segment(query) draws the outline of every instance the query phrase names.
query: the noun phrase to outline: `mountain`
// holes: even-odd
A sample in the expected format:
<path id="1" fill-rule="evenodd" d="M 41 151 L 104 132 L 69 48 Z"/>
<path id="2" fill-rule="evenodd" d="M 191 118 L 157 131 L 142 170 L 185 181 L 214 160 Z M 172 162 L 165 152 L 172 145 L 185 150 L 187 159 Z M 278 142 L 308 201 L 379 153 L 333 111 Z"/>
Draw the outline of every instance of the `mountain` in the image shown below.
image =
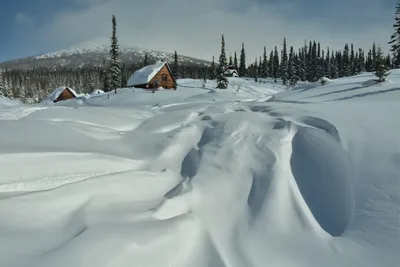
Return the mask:
<path id="1" fill-rule="evenodd" d="M 79 44 L 66 49 L 62 49 L 51 53 L 28 57 L 24 58 L 0 63 L 0 68 L 17 69 L 28 69 L 42 67 L 55 69 L 60 67 L 75 68 L 81 68 L 97 66 L 102 66 L 104 61 L 109 59 L 109 50 L 110 42 L 107 38 L 103 38 Z M 124 44 L 120 44 L 120 58 L 121 62 L 127 65 L 143 62 L 145 55 L 147 55 L 150 62 L 158 60 L 167 60 L 168 62 L 172 62 L 174 58 L 174 54 L 155 50 L 140 48 L 130 45 Z M 201 67 L 209 64 L 211 62 L 182 55 L 178 55 L 178 60 L 181 65 L 192 66 L 197 66 Z"/>

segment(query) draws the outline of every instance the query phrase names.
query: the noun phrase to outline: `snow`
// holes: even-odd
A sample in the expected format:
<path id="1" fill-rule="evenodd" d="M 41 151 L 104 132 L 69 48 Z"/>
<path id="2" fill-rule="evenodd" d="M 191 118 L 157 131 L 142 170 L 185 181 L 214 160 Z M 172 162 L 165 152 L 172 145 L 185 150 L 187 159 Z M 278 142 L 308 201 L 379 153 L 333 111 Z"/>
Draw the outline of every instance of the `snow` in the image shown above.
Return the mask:
<path id="1" fill-rule="evenodd" d="M 12 107 L 19 106 L 21 103 L 19 101 L 8 99 L 7 97 L 0 95 L 0 108 L 8 107 Z"/>
<path id="2" fill-rule="evenodd" d="M 229 89 L 215 90 L 216 82 L 188 79 L 178 80 L 178 89 L 174 91 L 163 90 L 152 93 L 145 90 L 126 88 L 110 93 L 82 97 L 49 105 L 1 104 L 14 102 L 2 97 L 0 105 L 0 266 L 14 267 L 127 266 L 263 267 L 267 266 L 299 267 L 336 266 L 398 267 L 400 246 L 400 130 L 396 118 L 400 111 L 400 71 L 394 70 L 385 83 L 376 84 L 372 74 L 366 73 L 353 77 L 329 80 L 324 86 L 318 83 L 302 84 L 290 91 L 268 79 L 256 84 L 252 79 L 229 78 Z"/>
<path id="3" fill-rule="evenodd" d="M 146 66 L 141 69 L 137 70 L 136 72 L 132 74 L 128 81 L 128 86 L 131 86 L 145 84 L 149 83 L 159 71 L 163 68 L 166 63 L 164 62 L 159 62 L 152 65 Z"/>
<path id="4" fill-rule="evenodd" d="M 96 89 L 92 91 L 91 94 L 92 95 L 98 95 L 105 94 L 105 92 L 104 91 L 99 89 Z"/>

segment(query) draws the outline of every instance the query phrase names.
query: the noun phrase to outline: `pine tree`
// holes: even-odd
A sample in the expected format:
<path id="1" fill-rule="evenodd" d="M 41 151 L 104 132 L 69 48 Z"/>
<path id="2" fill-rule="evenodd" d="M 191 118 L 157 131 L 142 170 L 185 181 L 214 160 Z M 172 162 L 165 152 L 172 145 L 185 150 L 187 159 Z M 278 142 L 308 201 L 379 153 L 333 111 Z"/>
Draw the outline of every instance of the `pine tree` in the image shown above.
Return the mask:
<path id="1" fill-rule="evenodd" d="M 374 62 L 372 54 L 372 50 L 369 50 L 366 61 L 366 71 L 369 72 L 373 71 L 374 67 Z"/>
<path id="2" fill-rule="evenodd" d="M 356 66 L 357 73 L 360 73 L 364 71 L 365 69 L 365 62 L 364 53 L 362 49 L 360 48 L 358 52 L 358 57 L 356 61 L 357 67 Z"/>
<path id="3" fill-rule="evenodd" d="M 325 62 L 325 74 L 328 78 L 332 78 L 331 75 L 331 67 L 330 54 L 330 50 L 328 46 L 327 51 Z"/>
<path id="4" fill-rule="evenodd" d="M 268 63 L 266 47 L 264 45 L 264 51 L 263 55 L 262 68 L 261 77 L 263 78 L 267 78 L 268 76 Z"/>
<path id="5" fill-rule="evenodd" d="M 121 88 L 123 88 L 127 87 L 128 81 L 128 79 L 125 65 L 123 64 L 122 68 L 121 69 Z"/>
<path id="6" fill-rule="evenodd" d="M 397 68 L 400 66 L 400 0 L 399 0 L 396 7 L 395 16 L 395 24 L 393 24 L 394 29 L 394 33 L 391 35 L 391 39 L 388 44 L 392 46 L 391 47 L 390 51 L 391 51 L 393 55 L 393 59 L 394 67 Z"/>
<path id="7" fill-rule="evenodd" d="M 174 78 L 174 79 L 178 79 L 179 75 L 179 72 L 178 57 L 176 50 L 174 53 L 174 61 L 173 68 L 172 72 L 173 72 L 172 74 Z"/>
<path id="8" fill-rule="evenodd" d="M 274 71 L 274 55 L 273 51 L 271 51 L 269 56 L 268 67 L 269 73 L 268 71 L 269 76 L 267 77 L 273 77 Z"/>
<path id="9" fill-rule="evenodd" d="M 224 74 L 226 70 L 227 61 L 226 59 L 225 46 L 224 35 L 222 35 L 221 48 L 221 52 L 219 60 L 219 67 L 217 81 L 217 88 L 220 89 L 226 89 L 228 86 L 228 80 L 225 76 Z"/>
<path id="10" fill-rule="evenodd" d="M 298 62 L 297 62 L 293 47 L 294 46 L 291 46 L 289 55 L 288 66 L 288 71 L 289 85 L 292 87 L 296 86 L 296 85 L 298 81 L 298 75 L 297 70 Z"/>
<path id="11" fill-rule="evenodd" d="M 386 65 L 390 70 L 391 66 L 391 58 L 389 53 L 386 57 L 385 62 L 386 60 Z"/>
<path id="12" fill-rule="evenodd" d="M 388 66 L 386 66 L 385 58 L 384 57 L 380 47 L 378 47 L 376 51 L 374 64 L 375 66 L 375 75 L 378 79 L 379 82 L 384 82 L 386 77 L 387 76 L 391 73 L 388 72 Z"/>
<path id="13" fill-rule="evenodd" d="M 299 49 L 299 56 L 298 71 L 298 75 L 300 80 L 302 81 L 306 81 L 306 67 L 305 52 L 305 48 L 301 49 Z"/>
<path id="14" fill-rule="evenodd" d="M 377 51 L 376 47 L 376 43 L 374 41 L 372 48 L 372 59 L 374 63 L 376 61 Z M 375 65 L 373 65 L 373 68 L 376 68 L 375 67 Z M 374 70 L 375 70 L 375 69 L 372 69 Z"/>
<path id="15" fill-rule="evenodd" d="M 353 44 L 351 44 L 350 53 L 350 75 L 352 75 L 352 76 L 357 74 L 357 67 L 355 55 L 354 48 Z"/>
<path id="16" fill-rule="evenodd" d="M 281 64 L 281 68 L 280 66 L 281 72 L 281 76 L 282 82 L 285 86 L 286 85 L 289 77 L 288 72 L 288 58 L 287 49 L 286 38 L 284 38 L 283 44 L 283 48 L 281 54 L 281 59 L 282 57 Z"/>
<path id="17" fill-rule="evenodd" d="M 257 83 L 259 75 L 258 74 L 258 68 L 257 57 L 255 60 L 255 63 L 254 63 L 252 72 L 253 76 L 255 82 Z"/>
<path id="18" fill-rule="evenodd" d="M 246 76 L 246 57 L 245 52 L 244 43 L 242 43 L 242 47 L 241 51 L 239 67 L 239 76 L 242 77 Z"/>
<path id="19" fill-rule="evenodd" d="M 337 57 L 338 53 L 336 52 L 337 53 L 332 52 L 331 56 L 331 60 L 330 65 L 331 71 L 330 78 L 333 79 L 338 78 L 339 76 L 339 69 Z"/>
<path id="20" fill-rule="evenodd" d="M 121 81 L 121 74 L 119 56 L 119 52 L 118 39 L 116 33 L 116 19 L 114 15 L 112 17 L 112 28 L 113 28 L 112 32 L 111 45 L 110 54 L 111 58 L 110 75 L 110 88 L 114 90 L 116 94 L 117 92 L 117 88 L 120 87 Z"/>
<path id="21" fill-rule="evenodd" d="M 316 82 L 320 78 L 318 72 L 318 58 L 317 45 L 315 41 L 314 40 L 311 46 L 311 52 L 309 56 L 310 58 L 310 77 L 309 81 Z"/>
<path id="22" fill-rule="evenodd" d="M 3 76 L 4 76 L 3 72 L 0 68 L 0 96 L 5 95 L 5 89 L 4 80 Z"/>
<path id="23" fill-rule="evenodd" d="M 23 103 L 27 103 L 27 92 L 25 88 L 24 87 L 20 87 L 19 94 L 20 101 Z"/>
<path id="24" fill-rule="evenodd" d="M 229 61 L 228 65 L 231 66 L 233 65 L 233 60 L 232 56 L 229 57 Z"/>
<path id="25" fill-rule="evenodd" d="M 216 73 L 215 64 L 214 55 L 213 57 L 210 70 L 210 79 L 213 80 L 216 78 Z"/>
<path id="26" fill-rule="evenodd" d="M 350 76 L 351 74 L 350 56 L 350 52 L 348 44 L 345 44 L 345 48 L 344 48 L 342 60 L 343 66 L 343 71 L 342 75 L 346 77 Z"/>
<path id="27" fill-rule="evenodd" d="M 273 60 L 273 77 L 275 82 L 277 82 L 277 80 L 279 72 L 279 59 L 278 50 L 276 46 L 275 45 Z"/>
<path id="28" fill-rule="evenodd" d="M 143 67 L 146 66 L 150 65 L 149 64 L 148 60 L 148 56 L 149 55 L 145 54 L 143 63 Z"/>
<path id="29" fill-rule="evenodd" d="M 235 50 L 234 55 L 234 66 L 235 70 L 238 70 L 238 65 L 237 54 Z"/>

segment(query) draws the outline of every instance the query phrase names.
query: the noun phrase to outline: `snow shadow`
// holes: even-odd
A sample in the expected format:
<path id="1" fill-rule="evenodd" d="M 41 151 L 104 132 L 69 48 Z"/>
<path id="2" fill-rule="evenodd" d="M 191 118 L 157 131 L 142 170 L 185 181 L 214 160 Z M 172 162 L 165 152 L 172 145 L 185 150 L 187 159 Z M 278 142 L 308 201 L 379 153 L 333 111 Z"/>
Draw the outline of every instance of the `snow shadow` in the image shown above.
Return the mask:
<path id="1" fill-rule="evenodd" d="M 319 118 L 313 117 L 304 117 L 302 120 L 305 124 L 325 131 L 325 132 L 329 134 L 333 137 L 340 143 L 341 140 L 340 137 L 339 133 L 336 127 L 331 123 L 325 120 Z"/>
<path id="2" fill-rule="evenodd" d="M 276 156 L 270 149 L 264 150 L 263 161 L 264 164 L 262 170 L 253 171 L 253 178 L 251 187 L 247 202 L 250 209 L 251 214 L 254 219 L 260 212 L 267 196 L 267 192 L 270 186 L 271 182 L 271 172 L 272 168 L 276 162 Z"/>
<path id="3" fill-rule="evenodd" d="M 353 91 L 370 87 L 378 83 L 374 80 L 369 80 L 361 84 L 361 86 L 354 87 L 346 89 L 321 94 L 315 95 L 306 98 L 315 98 L 317 97 L 331 95 L 336 94 Z"/>
<path id="4" fill-rule="evenodd" d="M 300 127 L 292 141 L 292 149 L 291 164 L 292 172 L 301 193 L 305 201 L 316 220 L 324 230 L 332 236 L 340 236 L 344 233 L 350 222 L 353 214 L 354 200 L 353 184 L 349 164 L 346 153 L 339 142 L 324 130 L 315 129 L 307 127 Z"/>
<path id="5" fill-rule="evenodd" d="M 354 95 L 352 96 L 344 97 L 332 100 L 330 101 L 335 101 L 346 100 L 356 98 L 368 96 L 377 95 L 391 92 L 400 91 L 400 88 L 394 88 L 390 89 L 384 90 L 369 92 L 361 94 Z"/>

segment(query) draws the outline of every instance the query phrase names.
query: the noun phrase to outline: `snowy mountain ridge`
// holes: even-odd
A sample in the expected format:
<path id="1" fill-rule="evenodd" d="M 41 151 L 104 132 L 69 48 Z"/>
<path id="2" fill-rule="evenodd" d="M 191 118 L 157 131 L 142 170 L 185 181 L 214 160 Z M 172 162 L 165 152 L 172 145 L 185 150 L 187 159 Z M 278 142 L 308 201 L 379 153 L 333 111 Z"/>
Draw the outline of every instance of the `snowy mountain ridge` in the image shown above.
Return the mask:
<path id="1" fill-rule="evenodd" d="M 44 54 L 0 63 L 0 68 L 17 69 L 28 69 L 38 67 L 52 68 L 63 67 L 79 68 L 97 66 L 102 66 L 105 60 L 109 59 L 109 51 L 110 41 L 106 38 L 98 38 L 93 40 L 81 43 L 67 48 Z M 147 54 L 150 61 L 165 60 L 172 63 L 175 54 L 166 52 L 143 48 L 120 42 L 120 58 L 122 63 L 129 65 L 134 63 L 142 62 Z M 206 66 L 210 64 L 208 61 L 187 56 L 182 55 L 178 55 L 178 60 L 180 64 L 190 66 Z"/>

